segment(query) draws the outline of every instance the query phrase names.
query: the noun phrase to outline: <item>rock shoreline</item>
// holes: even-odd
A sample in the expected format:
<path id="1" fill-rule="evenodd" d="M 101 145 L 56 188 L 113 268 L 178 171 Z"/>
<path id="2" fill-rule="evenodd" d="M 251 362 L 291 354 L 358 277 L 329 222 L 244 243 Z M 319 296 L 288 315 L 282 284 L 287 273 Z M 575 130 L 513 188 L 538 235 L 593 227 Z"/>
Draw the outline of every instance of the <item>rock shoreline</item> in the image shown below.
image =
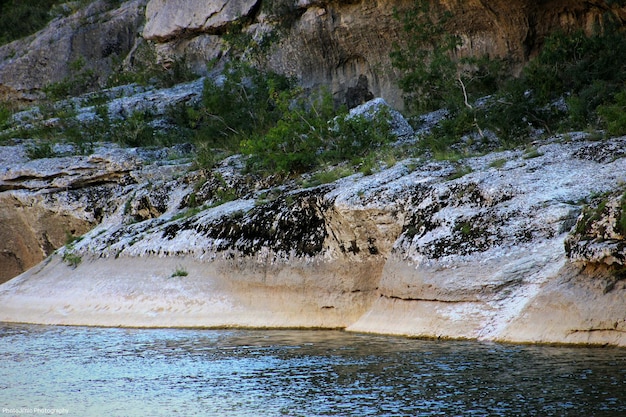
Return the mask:
<path id="1" fill-rule="evenodd" d="M 158 176 L 145 165 L 124 166 L 131 181 L 110 183 L 112 199 L 98 227 L 28 271 L 0 286 L 0 321 L 67 325 L 161 327 L 343 328 L 352 331 L 424 337 L 474 339 L 521 343 L 557 343 L 626 346 L 626 281 L 616 260 L 624 259 L 616 234 L 609 240 L 594 237 L 591 228 L 582 236 L 594 244 L 573 243 L 577 223 L 590 221 L 582 207 L 604 192 L 621 196 L 626 169 L 626 158 L 618 154 L 610 161 L 597 157 L 598 144 L 579 134 L 538 143 L 531 159 L 522 150 L 501 152 L 464 160 L 466 175 L 456 178 L 458 163 L 408 160 L 369 176 L 353 175 L 322 186 L 283 192 L 278 198 L 267 198 L 268 190 L 251 187 L 236 200 L 196 212 L 183 208 L 194 188 L 188 174 L 174 179 L 158 166 Z M 46 194 L 45 187 L 20 191 L 14 188 L 1 194 L 29 193 L 30 204 Z M 222 182 L 240 184 L 240 175 L 230 166 L 223 168 Z M 611 265 L 592 255 L 603 245 L 613 252 Z M 619 221 L 618 204 L 606 204 L 608 221 Z M 603 144 L 619 148 L 626 146 L 626 138 L 613 138 Z M 570 259 L 566 247 L 576 248 Z"/>

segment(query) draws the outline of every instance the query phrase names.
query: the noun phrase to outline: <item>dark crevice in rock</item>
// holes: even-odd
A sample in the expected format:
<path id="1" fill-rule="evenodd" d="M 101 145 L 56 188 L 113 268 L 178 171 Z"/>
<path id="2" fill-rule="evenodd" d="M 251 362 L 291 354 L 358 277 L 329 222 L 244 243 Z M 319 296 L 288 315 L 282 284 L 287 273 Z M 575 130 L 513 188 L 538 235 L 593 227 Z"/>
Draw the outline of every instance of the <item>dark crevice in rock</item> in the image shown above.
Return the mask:
<path id="1" fill-rule="evenodd" d="M 415 302 L 435 302 L 449 304 L 465 303 L 472 302 L 476 302 L 476 300 L 453 300 L 443 299 L 431 298 L 433 299 L 425 298 L 402 297 L 398 296 L 381 294 L 380 297 L 395 300 Z"/>
<path id="2" fill-rule="evenodd" d="M 585 333 L 604 332 L 626 333 L 626 330 L 623 330 L 615 328 L 592 328 L 588 329 L 573 329 L 569 331 L 569 334 Z"/>

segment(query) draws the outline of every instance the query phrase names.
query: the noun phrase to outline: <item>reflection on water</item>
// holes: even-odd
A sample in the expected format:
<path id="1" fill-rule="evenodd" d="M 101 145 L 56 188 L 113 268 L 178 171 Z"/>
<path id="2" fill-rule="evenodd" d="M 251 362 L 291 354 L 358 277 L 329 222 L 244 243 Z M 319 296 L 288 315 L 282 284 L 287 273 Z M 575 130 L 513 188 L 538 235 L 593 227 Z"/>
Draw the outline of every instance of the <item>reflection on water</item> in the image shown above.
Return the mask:
<path id="1" fill-rule="evenodd" d="M 167 330 L 81 328 L 17 325 L 0 325 L 0 415 L 33 415 L 57 412 L 80 416 L 434 416 L 626 416 L 626 350 L 504 345 L 474 342 L 430 341 L 329 331 Z"/>

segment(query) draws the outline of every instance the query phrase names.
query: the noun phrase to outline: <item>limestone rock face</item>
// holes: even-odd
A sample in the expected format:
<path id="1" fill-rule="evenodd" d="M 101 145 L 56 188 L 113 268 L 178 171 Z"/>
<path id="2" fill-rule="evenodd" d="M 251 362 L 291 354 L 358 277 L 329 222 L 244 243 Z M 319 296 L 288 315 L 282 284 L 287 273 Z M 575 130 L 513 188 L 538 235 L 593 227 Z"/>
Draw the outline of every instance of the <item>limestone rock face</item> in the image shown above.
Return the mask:
<path id="1" fill-rule="evenodd" d="M 300 15 L 267 56 L 267 65 L 276 71 L 296 77 L 303 86 L 308 87 L 323 85 L 329 86 L 337 101 L 347 104 L 351 107 L 362 103 L 373 97 L 383 97 L 393 108 L 402 108 L 401 92 L 396 85 L 397 75 L 391 64 L 389 54 L 394 44 L 402 38 L 402 30 L 399 22 L 393 15 L 394 6 L 402 9 L 412 3 L 403 0 L 395 1 L 382 1 L 365 0 L 356 2 L 313 2 L 305 4 L 297 11 L 292 12 Z"/>
<path id="2" fill-rule="evenodd" d="M 569 258 L 573 261 L 586 265 L 600 265 L 620 270 L 626 262 L 626 203 L 622 192 L 615 192 L 610 194 L 597 197 L 590 205 L 586 207 L 578 218 L 574 233 L 565 241 L 565 249 Z"/>
<path id="3" fill-rule="evenodd" d="M 247 15 L 252 23 L 246 31 L 255 38 L 261 38 L 268 33 L 278 33 L 278 39 L 264 56 L 256 58 L 275 71 L 296 77 L 304 87 L 325 85 L 330 87 L 337 101 L 353 107 L 375 97 L 382 97 L 395 108 L 402 108 L 402 94 L 397 85 L 398 74 L 391 64 L 389 54 L 396 45 L 402 45 L 406 35 L 401 23 L 394 15 L 394 9 L 401 15 L 413 7 L 413 2 L 404 0 L 312 1 L 272 3 L 268 1 L 221 1 L 216 3 L 191 0 L 180 2 L 169 0 L 151 0 L 147 7 L 144 37 L 158 42 L 163 54 L 169 56 L 185 56 L 193 61 L 193 56 L 203 59 L 220 55 L 216 50 L 187 54 L 184 50 L 196 48 L 189 40 L 199 35 L 208 49 L 225 47 L 214 39 L 207 43 L 206 37 L 221 33 L 223 27 Z M 574 1 L 556 0 L 545 2 L 527 0 L 451 1 L 433 1 L 433 9 L 452 12 L 450 29 L 461 36 L 464 42 L 459 54 L 486 55 L 510 59 L 516 71 L 538 52 L 546 35 L 558 29 L 566 31 L 580 29 L 591 31 L 602 15 L 610 10 L 622 22 L 626 17 L 626 8 L 616 3 L 608 5 L 602 0 L 588 1 L 578 0 Z"/>
<path id="4" fill-rule="evenodd" d="M 123 2 L 117 10 L 108 10 L 106 0 L 98 0 L 76 14 L 51 22 L 47 28 L 32 36 L 0 47 L 0 98 L 30 100 L 40 97 L 41 87 L 76 75 L 70 64 L 85 60 L 84 70 L 94 70 L 96 84 L 106 79 L 114 63 L 124 60 L 129 63 L 138 58 L 137 47 L 142 45 L 156 53 L 158 62 L 166 66 L 173 61 L 183 59 L 196 73 L 205 74 L 207 62 L 222 57 L 229 46 L 222 36 L 236 21 L 243 24 L 243 33 L 257 40 L 269 34 L 277 35 L 271 47 L 252 60 L 276 71 L 296 77 L 304 87 L 329 86 L 337 101 L 353 107 L 375 97 L 382 97 L 395 108 L 402 109 L 402 93 L 397 85 L 399 74 L 392 66 L 389 54 L 395 46 L 403 44 L 406 34 L 394 12 L 405 13 L 414 3 L 406 0 L 312 1 L 224 0 L 207 2 L 203 0 L 134 0 Z M 626 6 L 620 6 L 619 2 L 554 0 L 543 2 L 529 0 L 449 1 L 433 1 L 434 9 L 452 12 L 450 28 L 464 39 L 460 54 L 485 54 L 509 59 L 517 70 L 538 52 L 546 35 L 557 29 L 591 31 L 604 13 L 611 12 L 619 23 L 626 21 Z"/>
<path id="5" fill-rule="evenodd" d="M 81 236 L 120 210 L 125 210 L 130 219 L 142 219 L 160 216 L 171 196 L 167 184 L 155 189 L 137 184 L 155 176 L 164 169 L 158 167 L 144 168 L 146 158 L 110 145 L 97 148 L 94 154 L 87 156 L 69 156 L 30 160 L 24 154 L 24 145 L 0 146 L 0 281 L 4 282 L 37 264 L 71 239 Z"/>
<path id="6" fill-rule="evenodd" d="M 294 182 L 276 186 L 245 174 L 240 155 L 227 159 L 212 172 L 189 172 L 188 160 L 169 164 L 171 154 L 161 150 L 124 149 L 100 143 L 93 154 L 28 160 L 21 144 L 0 147 L 0 281 L 24 272 L 0 287 L 0 321 L 85 325 L 164 326 L 340 327 L 363 332 L 524 342 L 613 344 L 626 347 L 623 207 L 626 137 L 594 142 L 580 133 L 567 140 L 557 136 L 537 143 L 533 158 L 516 149 L 457 161 L 407 160 L 369 176 L 355 175 L 322 186 L 300 189 Z M 254 2 L 189 2 L 131 0 L 111 12 L 99 0 L 79 15 L 56 21 L 35 36 L 0 48 L 0 94 L 27 99 L 45 84 L 68 76 L 69 64 L 85 54 L 87 65 L 100 65 L 104 72 L 115 58 L 131 53 L 147 9 L 144 34 L 167 56 L 196 56 L 198 61 L 221 56 L 221 34 L 233 21 L 253 22 L 245 31 L 254 36 L 282 22 Z M 330 85 L 337 101 L 355 108 L 352 114 L 368 114 L 389 102 L 396 109 L 402 101 L 388 53 L 404 34 L 392 11 L 409 9 L 414 2 L 399 0 L 300 2 L 291 6 L 280 36 L 258 63 L 297 77 L 303 86 Z M 546 34 L 556 28 L 589 30 L 603 12 L 611 11 L 624 20 L 623 7 L 601 1 L 444 1 L 436 4 L 456 16 L 451 25 L 466 41 L 460 53 L 487 53 L 523 63 L 537 51 Z M 201 80 L 164 91 L 146 91 L 110 102 L 108 111 L 114 118 L 152 104 L 160 114 L 169 102 L 195 101 L 200 97 Z M 411 127 L 393 111 L 391 122 L 398 136 L 411 137 Z M 82 239 L 58 250 L 69 236 L 83 235 Z M 582 203 L 599 193 L 603 196 L 585 210 Z M 87 118 L 95 110 L 79 109 L 79 116 Z M 182 267 L 188 276 L 173 276 Z M 378 95 L 383 98 L 358 106 Z"/>
<path id="7" fill-rule="evenodd" d="M 146 25 L 143 31 L 144 38 L 161 42 L 179 38 L 189 37 L 203 33 L 217 33 L 227 25 L 249 15 L 260 0 L 219 0 L 215 1 L 199 0 L 182 0 L 178 1 L 162 0 L 150 0 L 146 7 Z"/>
<path id="8" fill-rule="evenodd" d="M 401 0 L 362 0 L 341 2 L 303 2 L 299 10 L 300 16 L 268 57 L 268 66 L 296 77 L 306 86 L 329 85 L 339 101 L 351 104 L 351 97 L 356 89 L 383 98 L 396 108 L 402 108 L 402 95 L 396 84 L 398 75 L 392 66 L 389 56 L 396 44 L 402 45 L 406 35 L 398 19 L 394 18 L 394 8 L 403 14 L 413 6 L 413 2 Z M 615 4 L 608 7 L 604 1 L 558 0 L 539 2 L 532 0 L 432 1 L 435 9 L 447 10 L 452 13 L 451 29 L 464 39 L 460 54 L 486 55 L 509 59 L 517 70 L 538 52 L 546 35 L 558 29 L 566 31 L 580 29 L 591 31 L 603 13 L 612 10 L 622 22 L 626 17 L 626 7 Z"/>
<path id="9" fill-rule="evenodd" d="M 70 212 L 59 211 L 36 200 L 22 199 L 18 196 L 1 193 L 0 198 L 0 266 L 0 282 L 4 282 L 16 276 L 34 266 L 53 253 L 55 249 L 64 245 L 69 236 L 80 236 L 93 228 L 97 222 L 76 217 Z"/>
<path id="10" fill-rule="evenodd" d="M 52 83 L 59 82 L 70 76 L 75 77 L 79 71 L 93 70 L 94 83 L 103 82 L 110 73 L 114 64 L 125 59 L 137 42 L 137 33 L 144 20 L 144 8 L 147 0 L 135 0 L 123 2 L 118 9 L 108 11 L 107 1 L 99 0 L 67 17 L 54 20 L 45 28 L 36 34 L 0 47 L 0 100 L 31 100 L 40 98 L 42 88 Z"/>
<path id="11" fill-rule="evenodd" d="M 537 144 L 537 152 L 529 159 L 522 150 L 500 152 L 456 162 L 408 160 L 369 176 L 356 175 L 314 188 L 269 190 L 257 184 L 242 182 L 236 157 L 225 163 L 209 176 L 193 172 L 175 180 L 172 172 L 144 168 L 129 172 L 136 184 L 120 185 L 100 224 L 73 245 L 60 249 L 56 255 L 0 287 L 0 320 L 56 324 L 151 326 L 341 327 L 354 331 L 429 337 L 441 337 L 522 342 L 608 344 L 626 346 L 626 283 L 620 274 L 598 262 L 581 263 L 564 249 L 581 211 L 581 202 L 594 193 L 617 191 L 626 171 L 626 159 L 623 155 L 598 163 L 594 149 L 600 145 L 579 134 L 566 141 L 559 137 Z M 602 230 L 606 237 L 619 237 L 595 215 L 590 230 Z M 242 183 L 242 191 L 220 201 L 216 196 Z M 605 203 L 607 218 L 619 218 L 617 204 Z M 624 149 L 626 138 L 614 138 L 601 145 Z M 192 195 L 211 204 L 202 208 L 190 204 Z M 180 268 L 189 274 L 184 277 L 172 276 Z M 16 199 L 16 189 L 5 196 Z M 82 259 L 78 265 L 65 259 Z"/>

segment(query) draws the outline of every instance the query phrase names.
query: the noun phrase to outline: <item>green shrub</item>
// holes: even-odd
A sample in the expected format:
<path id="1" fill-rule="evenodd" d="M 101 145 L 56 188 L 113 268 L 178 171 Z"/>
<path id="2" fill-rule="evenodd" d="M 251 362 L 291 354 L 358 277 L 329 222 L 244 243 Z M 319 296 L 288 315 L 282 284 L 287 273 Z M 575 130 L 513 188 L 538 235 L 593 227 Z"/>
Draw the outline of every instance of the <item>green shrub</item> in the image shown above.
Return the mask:
<path id="1" fill-rule="evenodd" d="M 448 13 L 439 13 L 431 8 L 431 2 L 424 0 L 417 0 L 413 9 L 395 12 L 396 18 L 400 20 L 406 34 L 406 45 L 396 45 L 390 55 L 394 67 L 400 70 L 403 74 L 399 81 L 399 85 L 405 94 L 405 100 L 408 107 L 416 111 L 426 111 L 446 107 L 457 93 L 456 89 L 451 87 L 456 81 L 457 66 L 453 62 L 450 54 L 461 43 L 460 38 L 446 30 L 445 25 L 452 15 Z"/>
<path id="2" fill-rule="evenodd" d="M 537 149 L 533 147 L 531 147 L 527 149 L 526 150 L 522 157 L 524 159 L 533 159 L 544 155 Z"/>
<path id="3" fill-rule="evenodd" d="M 0 130 L 2 130 L 6 129 L 10 127 L 12 123 L 12 118 L 13 112 L 10 106 L 6 103 L 1 103 L 0 101 Z"/>
<path id="4" fill-rule="evenodd" d="M 619 136 L 626 135 L 626 90 L 623 90 L 615 95 L 614 103 L 603 105 L 598 107 L 598 113 L 605 124 L 609 134 Z"/>
<path id="5" fill-rule="evenodd" d="M 588 35 L 580 31 L 567 34 L 558 31 L 546 38 L 545 44 L 537 57 L 531 61 L 517 78 L 505 77 L 506 61 L 484 57 L 455 58 L 455 52 L 460 43 L 460 37 L 446 29 L 452 16 L 440 11 L 425 0 L 419 0 L 411 10 L 395 13 L 403 25 L 406 36 L 405 43 L 396 45 L 391 54 L 392 64 L 402 74 L 399 83 L 404 92 L 406 107 L 412 112 L 446 108 L 449 115 L 420 142 L 419 148 L 439 157 L 452 158 L 481 150 L 481 142 L 486 130 L 492 131 L 500 140 L 500 148 L 512 147 L 527 143 L 529 139 L 541 133 L 549 134 L 572 129 L 598 128 L 601 120 L 612 134 L 626 134 L 626 117 L 622 116 L 626 98 L 617 94 L 626 83 L 626 33 L 620 29 L 613 14 L 607 13 L 592 34 Z M 494 143 L 484 142 L 493 149 Z"/>
<path id="6" fill-rule="evenodd" d="M 303 182 L 302 186 L 306 188 L 311 187 L 317 186 L 323 184 L 331 183 L 339 179 L 350 175 L 354 173 L 353 169 L 345 167 L 332 167 L 334 168 L 327 169 L 314 173 L 308 180 Z"/>
<path id="7" fill-rule="evenodd" d="M 404 93 L 406 106 L 412 111 L 421 112 L 445 108 L 454 111 L 464 106 L 471 107 L 471 103 L 477 98 L 495 91 L 505 76 L 505 61 L 483 57 L 455 57 L 455 52 L 462 43 L 460 36 L 451 32 L 447 26 L 453 16 L 448 12 L 444 12 L 432 6 L 432 2 L 427 0 L 417 0 L 413 8 L 395 12 L 395 16 L 402 24 L 406 36 L 402 44 L 395 44 L 390 56 L 392 64 L 402 75 L 398 83 Z"/>
<path id="8" fill-rule="evenodd" d="M 328 132 L 328 137 L 325 141 L 325 158 L 330 162 L 350 161 L 353 165 L 357 165 L 361 163 L 369 156 L 372 151 L 379 149 L 391 142 L 394 138 L 391 133 L 388 121 L 391 118 L 389 112 L 385 109 L 380 109 L 375 116 L 370 118 L 363 115 L 348 117 L 340 113 L 335 119 L 336 127 Z"/>
<path id="9" fill-rule="evenodd" d="M 157 85 L 160 87 L 171 87 L 178 84 L 187 82 L 199 78 L 197 74 L 193 73 L 187 63 L 185 59 L 176 59 L 166 68 L 159 66 L 156 72 Z"/>
<path id="10" fill-rule="evenodd" d="M 586 89 L 602 90 L 593 83 L 602 83 L 610 90 L 623 83 L 626 78 L 626 64 L 623 59 L 626 49 L 626 37 L 616 24 L 612 23 L 611 16 L 606 16 L 602 28 L 597 27 L 592 35 L 588 36 L 581 31 L 570 34 L 557 32 L 547 38 L 545 44 L 537 58 L 529 63 L 524 72 L 525 79 L 533 88 L 536 98 L 541 105 L 561 97 L 565 93 L 570 93 L 578 96 L 584 93 Z"/>
<path id="11" fill-rule="evenodd" d="M 149 85 L 161 88 L 167 88 L 199 78 L 199 76 L 192 71 L 184 59 L 176 59 L 167 66 L 159 64 L 155 49 L 146 43 L 142 43 L 135 51 L 133 65 L 130 69 L 125 63 L 121 62 L 119 57 L 114 58 L 114 63 L 117 64 L 117 69 L 110 73 L 104 83 L 107 88 L 130 84 Z"/>
<path id="12" fill-rule="evenodd" d="M 77 242 L 79 242 L 84 238 L 81 236 L 76 236 L 71 233 L 67 230 L 65 233 L 66 240 L 65 238 L 65 245 L 73 247 Z"/>
<path id="13" fill-rule="evenodd" d="M 457 164 L 454 171 L 445 178 L 448 180 L 454 180 L 462 177 L 472 172 L 473 171 L 471 167 L 467 165 L 465 165 Z"/>
<path id="14" fill-rule="evenodd" d="M 61 100 L 73 96 L 77 96 L 96 89 L 100 87 L 98 75 L 94 69 L 86 67 L 86 62 L 84 57 L 80 57 L 69 63 L 70 75 L 57 82 L 51 83 L 44 87 L 43 90 L 49 100 Z"/>
<path id="15" fill-rule="evenodd" d="M 617 93 L 626 81 L 626 63 L 623 58 L 626 53 L 626 34 L 614 23 L 612 15 L 606 14 L 602 25 L 597 27 L 591 35 L 587 35 L 581 31 L 569 34 L 558 32 L 548 37 L 539 55 L 525 68 L 520 82 L 526 90 L 533 92 L 527 95 L 535 108 L 544 108 L 544 116 L 536 119 L 543 119 L 540 123 L 530 119 L 531 123 L 554 130 L 584 129 L 589 126 L 594 127 L 598 125 L 598 110 L 608 104 L 613 103 Z M 554 102 L 567 96 L 567 111 L 545 110 Z"/>
<path id="16" fill-rule="evenodd" d="M 207 79 L 204 86 L 202 100 L 197 106 L 174 106 L 168 109 L 167 116 L 169 122 L 177 126 L 177 133 L 182 140 L 191 140 L 195 142 L 197 150 L 196 164 L 203 168 L 211 168 L 217 160 L 228 154 L 239 151 L 241 141 L 252 136 L 265 134 L 280 118 L 283 110 L 278 107 L 277 100 L 281 94 L 292 90 L 292 81 L 275 73 L 259 70 L 238 60 L 227 65 L 223 77 L 217 80 Z"/>
<path id="17" fill-rule="evenodd" d="M 498 169 L 503 168 L 507 161 L 508 160 L 504 158 L 500 158 L 492 161 L 489 165 L 489 167 L 495 168 Z"/>
<path id="18" fill-rule="evenodd" d="M 62 2 L 57 0 L 5 0 L 0 3 L 0 44 L 4 44 L 24 37 L 34 33 L 43 28 L 53 17 L 50 12 L 52 7 L 56 4 Z"/>
<path id="19" fill-rule="evenodd" d="M 211 79 L 206 80 L 203 94 L 202 107 L 198 115 L 198 122 L 201 128 L 202 135 L 219 141 L 218 138 L 239 139 L 253 133 L 263 132 L 276 123 L 284 109 L 279 108 L 277 100 L 281 94 L 291 90 L 293 86 L 290 80 L 275 73 L 262 71 L 243 63 L 227 65 L 224 78 L 221 84 Z"/>
<path id="20" fill-rule="evenodd" d="M 25 37 L 32 34 L 45 27 L 48 22 L 57 17 L 67 16 L 93 2 L 95 0 L 81 0 L 68 2 L 64 0 L 2 0 L 0 3 L 0 45 Z M 108 0 L 106 3 L 109 8 L 119 7 L 123 0 Z"/>
<path id="21" fill-rule="evenodd" d="M 174 277 L 184 277 L 188 276 L 188 272 L 181 266 L 180 266 L 176 268 L 176 269 L 171 275 L 172 279 Z"/>
<path id="22" fill-rule="evenodd" d="M 450 153 L 452 146 L 458 147 L 462 136 L 483 138 L 483 129 L 495 124 L 486 110 L 475 105 L 476 99 L 496 92 L 504 83 L 508 65 L 503 59 L 491 59 L 485 56 L 456 57 L 457 48 L 462 44 L 460 36 L 450 32 L 448 28 L 450 20 L 453 16 L 448 12 L 442 12 L 425 0 L 418 0 L 412 10 L 396 11 L 396 16 L 402 23 L 406 36 L 403 44 L 396 44 L 390 55 L 393 66 L 402 74 L 398 84 L 404 92 L 405 106 L 413 113 L 428 111 L 444 108 L 448 109 L 448 116 L 436 127 L 432 129 L 426 140 L 422 140 L 419 147 L 434 154 L 444 155 Z M 456 148 L 453 153 L 466 152 Z"/>
<path id="23" fill-rule="evenodd" d="M 52 144 L 49 142 L 45 141 L 29 145 L 25 148 L 26 156 L 30 159 L 41 159 L 55 157 L 56 153 L 54 152 Z"/>
<path id="24" fill-rule="evenodd" d="M 215 173 L 214 175 L 218 185 L 214 193 L 214 202 L 212 206 L 217 206 L 234 200 L 238 198 L 237 191 L 236 189 L 228 185 L 223 177 L 220 173 Z M 189 204 L 192 206 L 194 204 Z"/>
<path id="25" fill-rule="evenodd" d="M 254 136 L 241 142 L 241 149 L 243 153 L 250 155 L 249 168 L 253 170 L 286 175 L 300 174 L 325 164 L 331 164 L 347 161 L 354 166 L 362 165 L 370 160 L 372 153 L 388 145 L 393 138 L 387 121 L 388 115 L 384 111 L 371 119 L 363 116 L 348 117 L 345 109 L 335 110 L 332 95 L 327 91 L 322 91 L 317 99 L 312 101 L 301 98 L 294 101 L 292 95 L 284 94 L 278 103 L 282 116 L 280 120 L 264 134 Z"/>
<path id="26" fill-rule="evenodd" d="M 624 192 L 620 199 L 620 205 L 619 218 L 616 225 L 616 231 L 620 233 L 621 235 L 626 237 L 626 192 Z"/>
<path id="27" fill-rule="evenodd" d="M 156 145 L 156 134 L 155 129 L 148 123 L 153 119 L 153 115 L 148 111 L 135 111 L 127 118 L 111 123 L 108 133 L 108 139 L 119 144 L 132 147 L 151 146 Z"/>
<path id="28" fill-rule="evenodd" d="M 131 84 L 148 85 L 157 79 L 159 74 L 166 70 L 162 66 L 157 64 L 158 60 L 156 52 L 152 46 L 146 42 L 140 42 L 133 54 L 134 58 L 132 63 L 132 67 L 128 67 L 119 57 L 115 58 L 113 63 L 117 68 L 108 77 L 105 84 L 109 88 L 117 86 Z"/>
<path id="29" fill-rule="evenodd" d="M 317 152 L 321 145 L 321 137 L 319 131 L 324 126 L 319 126 L 319 119 L 313 120 L 306 120 L 307 114 L 295 109 L 289 113 L 265 134 L 242 141 L 242 152 L 251 156 L 249 160 L 249 168 L 260 171 L 281 173 L 285 174 L 305 172 L 317 165 Z"/>
<path id="30" fill-rule="evenodd" d="M 511 79 L 498 91 L 492 97 L 479 111 L 478 117 L 481 121 L 483 128 L 492 130 L 504 143 L 511 147 L 526 143 L 531 136 L 539 129 L 545 129 L 549 134 L 551 123 L 551 112 L 539 106 L 533 99 L 528 86 L 523 79 Z"/>
<path id="31" fill-rule="evenodd" d="M 71 252 L 66 251 L 63 255 L 62 260 L 67 263 L 70 267 L 75 268 L 82 262 L 82 257 Z"/>

